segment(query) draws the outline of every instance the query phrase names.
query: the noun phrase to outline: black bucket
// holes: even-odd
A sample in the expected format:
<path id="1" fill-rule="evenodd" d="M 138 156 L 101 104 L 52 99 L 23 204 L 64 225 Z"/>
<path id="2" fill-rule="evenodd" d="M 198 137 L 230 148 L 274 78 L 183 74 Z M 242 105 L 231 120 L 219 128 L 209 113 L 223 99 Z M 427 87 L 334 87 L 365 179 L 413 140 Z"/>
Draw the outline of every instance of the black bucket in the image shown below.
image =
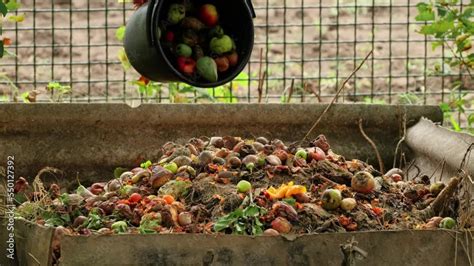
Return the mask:
<path id="1" fill-rule="evenodd" d="M 157 35 L 159 24 L 161 19 L 166 13 L 170 5 L 176 1 L 162 0 L 152 0 L 140 7 L 131 17 L 127 23 L 124 44 L 126 54 L 132 66 L 142 75 L 150 80 L 162 82 L 183 82 L 196 87 L 215 87 L 230 82 L 243 70 L 250 59 L 254 41 L 254 30 L 253 19 L 255 15 L 251 0 L 234 0 L 230 1 L 214 0 L 195 0 L 194 3 L 203 4 L 212 4 L 216 6 L 220 16 L 220 23 L 226 32 L 229 32 L 235 41 L 239 58 L 239 63 L 234 67 L 223 73 L 219 73 L 219 81 L 210 83 L 200 79 L 196 80 L 181 73 L 170 60 L 170 55 L 162 45 Z"/>

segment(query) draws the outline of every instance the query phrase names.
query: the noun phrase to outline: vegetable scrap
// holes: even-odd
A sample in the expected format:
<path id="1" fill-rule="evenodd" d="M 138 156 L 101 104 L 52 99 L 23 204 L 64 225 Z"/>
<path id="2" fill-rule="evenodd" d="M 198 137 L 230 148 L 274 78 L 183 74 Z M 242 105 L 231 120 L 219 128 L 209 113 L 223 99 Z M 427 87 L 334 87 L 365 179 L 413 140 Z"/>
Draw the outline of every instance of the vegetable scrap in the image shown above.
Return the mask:
<path id="1" fill-rule="evenodd" d="M 262 137 L 247 139 L 232 136 L 204 138 L 193 138 L 184 144 L 169 142 L 162 146 L 162 158 L 146 161 L 134 169 L 116 168 L 111 179 L 86 186 L 79 184 L 76 189 L 67 192 L 57 184 L 51 184 L 48 189 L 32 191 L 40 182 L 37 177 L 31 187 L 23 177 L 18 180 L 15 188 L 18 203 L 17 215 L 38 224 L 55 227 L 60 235 L 187 233 L 259 235 L 302 234 L 309 233 L 437 228 L 454 229 L 458 227 L 457 216 L 458 200 L 453 196 L 460 178 L 455 177 L 446 184 L 439 182 L 431 182 L 428 176 L 420 176 L 408 181 L 404 170 L 392 169 L 383 175 L 370 165 L 358 159 L 347 160 L 332 150 L 325 136 L 321 135 L 304 148 L 286 144 L 281 140 Z"/>

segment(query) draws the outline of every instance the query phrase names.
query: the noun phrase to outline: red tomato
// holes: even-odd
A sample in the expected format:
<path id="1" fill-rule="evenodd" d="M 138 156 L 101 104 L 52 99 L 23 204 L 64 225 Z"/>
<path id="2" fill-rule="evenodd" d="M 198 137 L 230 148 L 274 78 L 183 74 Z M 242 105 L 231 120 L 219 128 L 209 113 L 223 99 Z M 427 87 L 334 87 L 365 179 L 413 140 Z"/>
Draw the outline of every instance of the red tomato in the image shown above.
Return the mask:
<path id="1" fill-rule="evenodd" d="M 129 202 L 133 203 L 137 203 L 142 199 L 141 195 L 137 193 L 133 193 L 129 198 Z"/>

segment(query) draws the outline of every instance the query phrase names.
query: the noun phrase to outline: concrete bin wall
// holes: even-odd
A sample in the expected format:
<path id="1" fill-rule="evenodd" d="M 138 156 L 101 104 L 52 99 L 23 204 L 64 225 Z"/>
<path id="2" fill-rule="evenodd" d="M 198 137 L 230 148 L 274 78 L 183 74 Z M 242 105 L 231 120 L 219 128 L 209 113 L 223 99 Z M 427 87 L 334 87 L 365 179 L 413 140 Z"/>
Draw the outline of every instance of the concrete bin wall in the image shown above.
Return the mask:
<path id="1" fill-rule="evenodd" d="M 111 178 L 114 167 L 131 167 L 147 159 L 155 160 L 160 157 L 160 146 L 170 140 L 181 142 L 196 136 L 231 135 L 246 137 L 263 136 L 282 139 L 286 142 L 300 141 L 326 106 L 309 104 L 283 104 L 143 105 L 137 108 L 113 104 L 6 104 L 0 106 L 0 157 L 15 155 L 16 176 L 33 177 L 42 167 L 51 166 L 64 170 L 63 183 L 76 180 L 77 174 L 84 183 Z M 249 237 L 206 235 L 126 235 L 79 237 L 65 237 L 62 243 L 62 256 L 61 265 L 87 264 L 93 261 L 96 265 L 125 263 L 144 264 L 150 263 L 173 264 L 187 262 L 200 265 L 251 264 L 275 265 L 288 264 L 337 265 L 342 261 L 339 245 L 354 237 L 361 248 L 369 252 L 365 265 L 448 265 L 453 263 L 455 255 L 458 265 L 467 265 L 469 250 L 472 258 L 472 236 L 467 238 L 461 232 L 441 231 L 399 231 L 395 232 L 366 232 L 310 235 L 288 238 Z M 392 165 L 395 148 L 402 135 L 404 117 L 409 128 L 408 146 L 404 147 L 408 160 L 423 156 L 425 162 L 422 172 L 431 173 L 438 157 L 430 155 L 431 150 L 419 138 L 427 127 L 434 127 L 432 122 L 418 123 L 423 116 L 436 123 L 442 122 L 443 115 L 437 106 L 404 106 L 349 104 L 335 104 L 310 136 L 309 141 L 320 134 L 325 134 L 334 150 L 348 158 L 357 158 L 377 164 L 374 152 L 359 131 L 358 122 L 362 118 L 365 131 L 377 145 L 388 168 Z M 51 229 L 17 221 L 17 252 L 21 265 L 49 264 L 51 260 L 49 246 L 52 234 Z M 455 171 L 458 158 L 448 165 L 447 171 Z M 430 132 L 438 137 L 444 129 L 431 128 Z M 468 251 L 464 252 L 458 243 L 461 238 Z M 458 153 L 466 152 L 462 145 L 454 148 Z M 470 136 L 464 136 L 463 142 L 474 141 Z M 446 136 L 458 138 L 456 133 L 450 132 Z"/>

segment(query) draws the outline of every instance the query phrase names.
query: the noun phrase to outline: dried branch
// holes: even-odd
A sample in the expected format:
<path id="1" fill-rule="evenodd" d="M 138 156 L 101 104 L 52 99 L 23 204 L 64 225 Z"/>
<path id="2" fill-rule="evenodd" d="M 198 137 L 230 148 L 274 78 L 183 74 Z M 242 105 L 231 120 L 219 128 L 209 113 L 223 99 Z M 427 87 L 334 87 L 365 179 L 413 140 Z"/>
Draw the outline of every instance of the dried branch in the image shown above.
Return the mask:
<path id="1" fill-rule="evenodd" d="M 353 76 L 363 65 L 369 57 L 373 52 L 373 50 L 371 50 L 362 61 L 357 68 L 353 70 L 349 76 L 345 79 L 336 93 L 336 94 L 330 103 L 326 108 L 321 114 L 313 125 L 300 142 L 300 146 L 312 132 L 316 127 L 324 116 L 332 106 L 335 102 L 339 95 L 342 91 L 347 83 Z"/>
<path id="2" fill-rule="evenodd" d="M 397 144 L 396 147 L 394 155 L 393 167 L 391 168 L 395 168 L 396 166 L 396 162 L 398 151 L 401 145 L 405 140 L 406 136 L 406 110 L 402 119 L 403 129 L 403 133 L 402 137 Z M 401 167 L 401 166 L 402 165 L 398 166 Z"/>
<path id="3" fill-rule="evenodd" d="M 261 102 L 263 91 L 264 74 L 262 74 L 263 58 L 263 48 L 260 49 L 259 71 L 259 75 L 258 90 L 258 103 L 262 103 Z"/>
<path id="4" fill-rule="evenodd" d="M 377 159 L 379 164 L 380 171 L 383 175 L 385 173 L 384 169 L 384 165 L 380 154 L 375 144 L 365 132 L 364 132 L 362 124 L 362 119 L 359 119 L 359 129 L 364 138 L 367 140 L 374 150 L 376 154 Z"/>
<path id="5" fill-rule="evenodd" d="M 463 178 L 461 177 L 452 177 L 446 187 L 442 190 L 431 204 L 424 209 L 418 212 L 418 213 L 422 218 L 427 219 L 438 215 L 443 209 L 445 205 L 447 200 L 452 197 L 456 189 Z"/>
<path id="6" fill-rule="evenodd" d="M 293 79 L 292 79 L 288 94 L 287 103 L 290 103 L 293 93 L 294 89 L 294 84 L 295 80 Z"/>

